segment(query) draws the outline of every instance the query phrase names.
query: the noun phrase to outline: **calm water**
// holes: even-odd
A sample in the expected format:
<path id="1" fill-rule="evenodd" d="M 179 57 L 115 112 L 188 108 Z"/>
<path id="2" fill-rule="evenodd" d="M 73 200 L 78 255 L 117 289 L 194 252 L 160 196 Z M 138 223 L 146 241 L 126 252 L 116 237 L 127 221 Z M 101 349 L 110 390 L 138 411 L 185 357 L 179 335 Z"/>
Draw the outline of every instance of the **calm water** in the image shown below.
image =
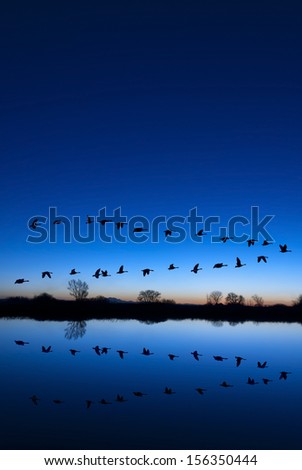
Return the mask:
<path id="1" fill-rule="evenodd" d="M 301 449 L 302 391 L 302 326 L 295 324 L 240 324 L 231 326 L 227 323 L 214 324 L 206 321 L 184 321 L 146 324 L 135 321 L 90 321 L 86 323 L 42 322 L 27 320 L 0 320 L 0 359 L 1 377 L 0 400 L 2 449 Z M 97 345 L 110 347 L 109 354 L 98 356 L 92 348 Z M 53 352 L 48 354 L 41 352 L 41 345 L 52 346 Z M 279 380 L 280 371 L 291 371 L 287 380 Z M 197 362 L 190 353 L 196 349 L 203 355 Z M 246 358 L 238 368 L 235 363 L 236 354 Z M 262 370 L 257 367 L 257 361 L 267 361 L 268 368 Z M 155 354 L 148 357 L 141 355 L 144 346 Z M 116 352 L 119 348 L 128 352 L 122 361 Z M 212 355 L 221 355 L 229 359 L 222 362 L 215 361 Z M 17 346 L 13 340 L 21 340 L 31 343 L 24 346 Z M 166 386 L 172 388 L 175 394 L 167 395 L 163 393 Z M 233 385 L 230 389 L 219 386 L 224 380 Z M 127 401 L 122 403 L 116 401 L 117 394 L 123 395 Z M 30 398 L 33 394 L 40 398 L 36 406 Z M 113 403 L 107 406 L 98 403 L 102 398 Z M 81 351 L 75 356 L 70 355 L 70 347 Z M 143 397 L 133 396 L 134 390 L 146 393 Z M 247 385 L 248 376 L 260 384 Z M 206 388 L 203 395 L 197 394 L 196 387 Z M 179 356 L 172 361 L 168 357 L 169 352 Z M 262 378 L 273 379 L 268 385 L 264 385 Z M 94 401 L 90 407 L 86 408 L 86 400 Z M 64 401 L 60 404 L 54 404 L 53 399 Z"/>

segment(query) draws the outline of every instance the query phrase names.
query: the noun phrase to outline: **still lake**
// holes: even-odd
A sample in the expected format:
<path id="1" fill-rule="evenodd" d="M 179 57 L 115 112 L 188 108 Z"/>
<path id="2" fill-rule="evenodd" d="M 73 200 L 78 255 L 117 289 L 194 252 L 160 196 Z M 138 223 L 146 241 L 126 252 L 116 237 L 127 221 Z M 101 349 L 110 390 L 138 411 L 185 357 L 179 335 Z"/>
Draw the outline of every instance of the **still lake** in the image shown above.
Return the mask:
<path id="1" fill-rule="evenodd" d="M 148 324 L 136 321 L 92 320 L 85 322 L 44 322 L 25 319 L 1 319 L 0 324 L 0 356 L 1 386 L 0 391 L 1 449 L 231 449 L 301 449 L 302 395 L 302 328 L 301 324 L 267 323 L 255 324 L 250 322 L 233 325 L 226 322 L 211 322 L 199 320 L 170 321 L 154 324 Z M 96 345 L 110 348 L 107 354 L 97 355 L 94 349 Z M 289 372 L 287 380 L 279 379 L 281 370 Z M 257 361 L 267 361 L 267 368 L 257 368 Z M 235 355 L 246 359 L 236 368 Z M 41 346 L 52 347 L 52 353 L 42 353 Z M 191 353 L 196 350 L 202 355 L 197 362 Z M 143 347 L 149 348 L 153 355 L 143 356 Z M 15 340 L 22 340 L 30 343 L 23 346 L 16 345 Z M 229 359 L 216 362 L 214 355 L 220 355 Z M 118 356 L 117 350 L 127 351 L 123 360 Z M 254 385 L 247 384 L 248 376 L 258 382 Z M 224 388 L 220 385 L 224 380 L 233 387 Z M 123 396 L 126 402 L 115 401 L 118 394 Z M 171 388 L 175 393 L 164 394 L 165 387 Z M 206 389 L 202 395 L 196 391 L 199 387 Z M 147 394 L 140 397 L 133 395 L 138 391 Z M 272 379 L 266 386 L 263 382 L 263 378 Z M 168 354 L 180 356 L 170 361 Z M 99 404 L 103 398 L 112 404 Z M 69 349 L 81 351 L 73 356 Z M 32 396 L 39 398 L 35 405 Z"/>

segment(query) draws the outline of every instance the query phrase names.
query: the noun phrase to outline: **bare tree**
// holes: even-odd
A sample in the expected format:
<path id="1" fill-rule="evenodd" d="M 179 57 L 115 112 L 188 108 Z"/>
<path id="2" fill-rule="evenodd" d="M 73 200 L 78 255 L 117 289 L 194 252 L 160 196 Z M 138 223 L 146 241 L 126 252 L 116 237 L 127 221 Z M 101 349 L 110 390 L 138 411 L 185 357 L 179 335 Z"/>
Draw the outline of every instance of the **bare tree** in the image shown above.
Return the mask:
<path id="1" fill-rule="evenodd" d="M 66 288 L 70 291 L 70 295 L 74 297 L 77 300 L 83 300 L 87 298 L 89 288 L 87 283 L 78 279 L 79 280 L 70 280 L 68 283 L 68 287 Z"/>
<path id="2" fill-rule="evenodd" d="M 215 304 L 215 305 L 219 304 L 223 296 L 222 292 L 220 291 L 212 291 L 207 297 L 207 302 L 211 304 Z"/>
<path id="3" fill-rule="evenodd" d="M 140 302 L 147 303 L 154 302 L 158 302 L 160 301 L 161 293 L 157 291 L 151 290 L 147 290 L 143 291 L 140 291 L 138 296 L 137 299 Z"/>
<path id="4" fill-rule="evenodd" d="M 254 306 L 257 307 L 263 307 L 264 305 L 264 301 L 262 297 L 255 294 L 255 295 L 252 296 L 252 300 L 254 301 Z"/>
<path id="5" fill-rule="evenodd" d="M 170 304 L 176 304 L 175 300 L 171 299 L 167 299 L 165 298 L 161 300 L 161 303 Z"/>
<path id="6" fill-rule="evenodd" d="M 293 305 L 296 306 L 302 306 L 302 294 L 300 295 L 293 301 Z"/>
<path id="7" fill-rule="evenodd" d="M 242 295 L 238 295 L 232 292 L 230 294 L 229 292 L 225 299 L 227 304 L 232 305 L 244 305 L 245 301 L 244 297 Z"/>

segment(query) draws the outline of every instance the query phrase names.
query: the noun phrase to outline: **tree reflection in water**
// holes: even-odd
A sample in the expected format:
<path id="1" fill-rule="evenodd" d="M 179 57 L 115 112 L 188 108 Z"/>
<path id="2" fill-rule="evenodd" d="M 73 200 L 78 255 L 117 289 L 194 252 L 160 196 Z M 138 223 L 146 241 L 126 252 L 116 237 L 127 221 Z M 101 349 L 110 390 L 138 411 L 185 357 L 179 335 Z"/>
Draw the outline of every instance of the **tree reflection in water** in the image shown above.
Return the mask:
<path id="1" fill-rule="evenodd" d="M 86 321 L 69 321 L 66 328 L 65 329 L 65 338 L 69 340 L 74 339 L 82 338 L 85 334 L 87 325 Z"/>

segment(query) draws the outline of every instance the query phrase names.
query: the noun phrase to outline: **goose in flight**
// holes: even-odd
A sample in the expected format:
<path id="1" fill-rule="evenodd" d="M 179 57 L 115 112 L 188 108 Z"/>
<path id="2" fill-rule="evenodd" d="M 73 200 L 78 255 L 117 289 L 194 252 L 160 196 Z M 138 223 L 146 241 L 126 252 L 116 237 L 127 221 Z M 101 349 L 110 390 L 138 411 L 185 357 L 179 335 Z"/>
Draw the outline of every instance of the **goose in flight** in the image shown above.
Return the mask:
<path id="1" fill-rule="evenodd" d="M 208 234 L 204 232 L 204 229 L 200 229 L 196 234 L 196 236 L 201 236 L 201 237 L 205 235 L 206 235 Z"/>
<path id="2" fill-rule="evenodd" d="M 173 388 L 165 387 L 165 389 L 163 393 L 165 394 L 172 395 L 170 394 L 175 394 L 175 392 L 171 389 Z"/>
<path id="3" fill-rule="evenodd" d="M 266 385 L 270 382 L 274 381 L 273 380 L 266 378 L 262 378 L 263 383 Z"/>
<path id="4" fill-rule="evenodd" d="M 259 360 L 257 363 L 257 368 L 263 369 L 268 367 L 267 365 L 267 361 L 266 361 L 262 363 L 261 364 Z"/>
<path id="5" fill-rule="evenodd" d="M 194 390 L 196 390 L 198 394 L 203 395 L 204 393 L 204 391 L 208 390 L 203 388 L 199 387 Z"/>
<path id="6" fill-rule="evenodd" d="M 226 241 L 229 240 L 233 239 L 233 237 L 230 237 L 224 236 L 225 237 L 221 237 L 220 240 L 224 243 L 228 242 Z"/>
<path id="7" fill-rule="evenodd" d="M 172 270 L 177 269 L 180 267 L 175 267 L 173 263 L 169 265 L 168 270 Z"/>
<path id="8" fill-rule="evenodd" d="M 108 350 L 112 349 L 108 347 L 102 347 L 101 350 L 101 354 L 107 354 L 108 352 Z"/>
<path id="9" fill-rule="evenodd" d="M 245 359 L 244 358 L 239 356 L 235 356 L 236 362 L 236 367 L 239 367 L 242 361 L 243 360 L 247 360 Z"/>
<path id="10" fill-rule="evenodd" d="M 93 401 L 88 399 L 89 400 L 84 401 L 86 402 L 86 409 L 89 409 L 93 403 Z"/>
<path id="11" fill-rule="evenodd" d="M 79 271 L 78 273 L 74 267 L 73 270 L 72 268 L 69 274 L 71 275 L 75 275 L 80 273 Z"/>
<path id="12" fill-rule="evenodd" d="M 26 282 L 29 282 L 29 280 L 25 280 L 24 278 L 20 278 L 16 280 L 15 283 L 16 284 L 22 284 Z"/>
<path id="13" fill-rule="evenodd" d="M 147 394 L 140 391 L 137 391 L 133 392 L 133 395 L 137 397 L 142 397 L 147 395 Z"/>
<path id="14" fill-rule="evenodd" d="M 111 222 L 112 222 L 112 219 L 101 219 L 103 220 L 98 220 L 100 224 L 104 226 L 106 223 Z"/>
<path id="15" fill-rule="evenodd" d="M 42 346 L 42 352 L 44 353 L 48 353 L 53 352 L 51 348 L 51 346 L 45 347 L 46 346 Z"/>
<path id="16" fill-rule="evenodd" d="M 35 395 L 30 396 L 32 397 L 28 397 L 33 401 L 31 402 L 35 405 L 38 405 L 38 401 L 41 399 L 39 398 Z"/>
<path id="17" fill-rule="evenodd" d="M 171 236 L 173 231 L 169 229 L 167 229 L 165 230 L 164 231 L 166 239 L 168 236 Z"/>
<path id="18" fill-rule="evenodd" d="M 53 222 L 54 225 L 58 225 L 62 223 L 62 220 L 60 219 L 55 219 Z"/>
<path id="19" fill-rule="evenodd" d="M 103 277 L 110 277 L 112 276 L 108 274 L 108 270 L 101 270 L 102 276 Z"/>
<path id="20" fill-rule="evenodd" d="M 94 347 L 91 349 L 95 350 L 96 353 L 99 357 L 101 353 L 101 350 L 99 346 L 98 345 Z"/>
<path id="21" fill-rule="evenodd" d="M 59 399 L 53 399 L 53 403 L 59 405 L 64 403 L 65 402 Z"/>
<path id="22" fill-rule="evenodd" d="M 93 223 L 93 219 L 88 215 L 87 214 L 86 224 L 90 224 Z"/>
<path id="23" fill-rule="evenodd" d="M 74 356 L 77 355 L 75 354 L 80 352 L 80 351 L 73 349 L 69 349 L 70 353 Z"/>
<path id="24" fill-rule="evenodd" d="M 35 218 L 29 226 L 31 228 L 34 230 L 40 225 L 38 221 L 38 218 Z"/>
<path id="25" fill-rule="evenodd" d="M 229 384 L 225 381 L 224 381 L 219 385 L 225 388 L 233 387 L 233 385 Z"/>
<path id="26" fill-rule="evenodd" d="M 203 354 L 198 353 L 196 349 L 195 351 L 191 352 L 191 353 L 193 356 L 195 360 L 199 361 L 199 357 L 203 356 L 201 355 Z"/>
<path id="27" fill-rule="evenodd" d="M 133 233 L 139 233 L 148 231 L 148 229 L 141 227 L 137 227 L 133 229 Z"/>
<path id="28" fill-rule="evenodd" d="M 155 271 L 152 269 L 146 268 L 140 271 L 144 272 L 143 273 L 144 278 L 145 276 L 150 274 L 151 271 Z"/>
<path id="29" fill-rule="evenodd" d="M 117 350 L 116 352 L 118 353 L 121 359 L 124 359 L 124 354 L 127 354 L 128 352 L 121 350 Z"/>
<path id="30" fill-rule="evenodd" d="M 43 273 L 42 271 L 42 278 L 49 277 L 47 278 L 51 278 L 51 276 L 53 273 L 48 271 L 44 271 Z"/>
<path id="31" fill-rule="evenodd" d="M 266 263 L 267 263 L 268 256 L 264 256 L 262 255 L 257 257 L 257 262 L 260 263 L 262 261 Z"/>
<path id="32" fill-rule="evenodd" d="M 247 384 L 252 385 L 258 384 L 260 382 L 254 382 L 256 381 L 252 378 L 248 377 Z"/>
<path id="33" fill-rule="evenodd" d="M 116 222 L 116 228 L 119 230 L 124 227 L 125 224 L 127 224 L 127 222 Z"/>
<path id="34" fill-rule="evenodd" d="M 245 266 L 246 266 L 245 262 L 243 265 L 240 259 L 239 258 L 238 256 L 236 259 L 236 263 L 235 268 L 239 268 Z"/>
<path id="35" fill-rule="evenodd" d="M 154 353 L 152 352 L 150 352 L 150 350 L 145 348 L 144 346 L 143 351 L 141 354 L 147 356 L 154 355 Z"/>
<path id="36" fill-rule="evenodd" d="M 280 373 L 279 380 L 284 379 L 282 380 L 286 380 L 289 373 L 290 375 L 291 373 L 292 372 L 281 371 Z"/>
<path id="37" fill-rule="evenodd" d="M 117 394 L 116 401 L 119 402 L 126 402 L 127 400 L 121 395 Z"/>
<path id="38" fill-rule="evenodd" d="M 267 240 L 264 240 L 262 244 L 262 246 L 267 246 L 272 244 L 272 242 L 268 242 Z"/>
<path id="39" fill-rule="evenodd" d="M 247 241 L 248 247 L 253 246 L 254 246 L 255 242 L 259 241 L 255 239 L 250 239 L 248 240 Z"/>
<path id="40" fill-rule="evenodd" d="M 20 346 L 24 346 L 25 345 L 30 343 L 28 342 L 26 342 L 22 340 L 15 340 L 15 343 Z"/>
<path id="41" fill-rule="evenodd" d="M 124 266 L 122 265 L 121 265 L 117 273 L 115 274 L 122 274 L 128 272 L 127 270 L 124 270 Z"/>
<path id="42" fill-rule="evenodd" d="M 287 244 L 281 245 L 280 243 L 279 248 L 280 246 L 280 252 L 283 253 L 290 252 L 293 250 L 288 250 L 287 248 Z"/>
<path id="43" fill-rule="evenodd" d="M 229 265 L 221 263 L 217 263 L 212 267 L 215 268 L 220 268 L 228 266 Z"/>
<path id="44" fill-rule="evenodd" d="M 103 405 L 109 405 L 113 403 L 106 400 L 104 398 L 100 400 L 99 403 Z"/>
<path id="45" fill-rule="evenodd" d="M 168 354 L 169 359 L 172 361 L 176 358 L 177 358 L 180 356 L 172 354 Z"/>
<path id="46" fill-rule="evenodd" d="M 199 268 L 199 263 L 198 263 L 194 265 L 193 269 L 191 269 L 191 273 L 192 272 L 196 274 L 197 274 L 199 270 L 202 270 L 202 268 Z"/>
<path id="47" fill-rule="evenodd" d="M 228 358 L 223 357 L 218 355 L 219 356 L 213 356 L 213 358 L 217 361 L 221 362 L 228 359 Z"/>
<path id="48" fill-rule="evenodd" d="M 92 276 L 92 277 L 96 277 L 94 278 L 99 279 L 100 275 L 100 273 L 101 269 L 99 267 Z"/>

